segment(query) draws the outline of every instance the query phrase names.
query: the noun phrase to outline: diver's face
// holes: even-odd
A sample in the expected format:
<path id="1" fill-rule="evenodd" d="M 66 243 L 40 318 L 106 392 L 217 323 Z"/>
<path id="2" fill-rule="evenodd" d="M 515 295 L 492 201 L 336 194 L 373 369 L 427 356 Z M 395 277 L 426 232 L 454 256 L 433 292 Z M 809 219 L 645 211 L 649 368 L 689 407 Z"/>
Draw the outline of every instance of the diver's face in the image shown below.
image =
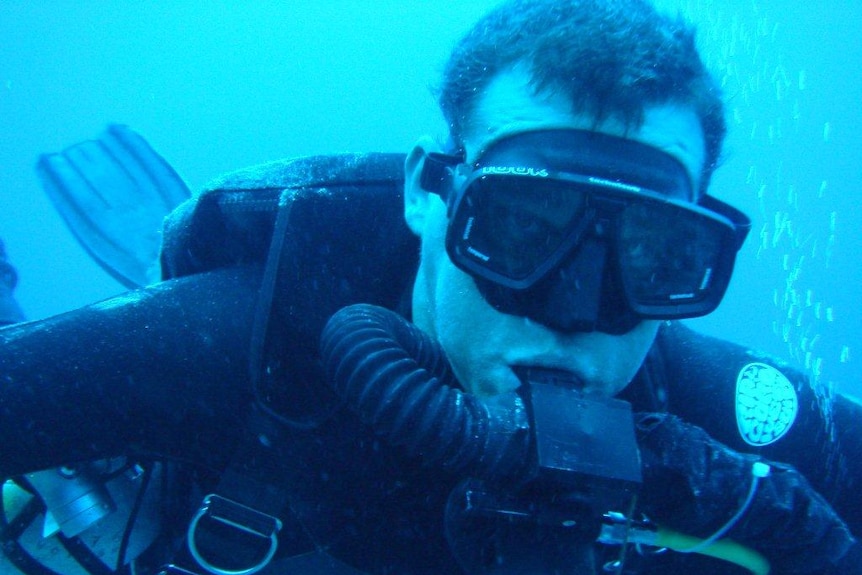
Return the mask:
<path id="1" fill-rule="evenodd" d="M 421 239 L 421 259 L 413 294 L 413 319 L 418 326 L 436 338 L 444 349 L 457 377 L 468 391 L 486 396 L 513 390 L 521 385 L 512 368 L 527 366 L 555 368 L 571 372 L 581 381 L 587 394 L 609 398 L 624 389 L 637 372 L 657 333 L 659 321 L 643 321 L 626 334 L 612 335 L 598 331 L 569 333 L 558 332 L 527 318 L 503 313 L 493 308 L 481 295 L 472 277 L 452 263 L 445 249 L 447 222 L 446 206 L 439 196 L 430 194 L 417 185 L 423 151 L 434 151 L 431 140 L 422 140 L 408 158 L 405 197 L 405 215 L 408 225 Z M 564 97 L 553 94 L 534 94 L 525 72 L 511 71 L 497 76 L 481 97 L 465 135 L 466 161 L 473 162 L 492 141 L 524 131 L 546 128 L 588 129 L 637 140 L 671 154 L 682 163 L 692 178 L 693 189 L 698 189 L 705 155 L 703 134 L 693 109 L 665 104 L 648 109 L 640 129 L 627 131 L 613 119 L 596 125 L 593 119 L 572 113 L 570 104 Z"/>

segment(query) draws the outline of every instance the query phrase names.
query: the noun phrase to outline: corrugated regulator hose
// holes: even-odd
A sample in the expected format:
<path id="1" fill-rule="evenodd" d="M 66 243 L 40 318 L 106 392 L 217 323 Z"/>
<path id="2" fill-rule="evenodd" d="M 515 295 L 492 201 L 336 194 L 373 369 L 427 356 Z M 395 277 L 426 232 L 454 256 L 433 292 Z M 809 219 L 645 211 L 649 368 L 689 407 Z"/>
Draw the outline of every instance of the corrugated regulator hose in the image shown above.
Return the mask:
<path id="1" fill-rule="evenodd" d="M 403 446 L 411 456 L 420 457 L 426 465 L 440 466 L 454 473 L 483 478 L 523 478 L 527 473 L 530 445 L 529 423 L 523 400 L 514 392 L 486 400 L 464 392 L 455 378 L 440 346 L 426 334 L 389 309 L 358 303 L 342 309 L 331 317 L 321 335 L 321 350 L 329 382 L 363 420 L 390 444 Z"/>
<path id="2" fill-rule="evenodd" d="M 517 393 L 512 392 L 489 399 L 481 399 L 461 389 L 440 346 L 426 334 L 389 309 L 366 304 L 356 304 L 342 309 L 331 317 L 321 335 L 321 351 L 329 382 L 350 407 L 388 443 L 404 447 L 410 455 L 420 457 L 427 466 L 439 466 L 457 474 L 484 479 L 524 481 L 530 477 L 531 448 L 530 425 L 523 401 Z M 741 565 L 757 575 L 769 573 L 769 565 L 759 554 L 743 546 L 727 541 L 701 541 L 661 528 L 657 535 L 660 540 L 651 543 L 685 551 L 701 552 Z"/>

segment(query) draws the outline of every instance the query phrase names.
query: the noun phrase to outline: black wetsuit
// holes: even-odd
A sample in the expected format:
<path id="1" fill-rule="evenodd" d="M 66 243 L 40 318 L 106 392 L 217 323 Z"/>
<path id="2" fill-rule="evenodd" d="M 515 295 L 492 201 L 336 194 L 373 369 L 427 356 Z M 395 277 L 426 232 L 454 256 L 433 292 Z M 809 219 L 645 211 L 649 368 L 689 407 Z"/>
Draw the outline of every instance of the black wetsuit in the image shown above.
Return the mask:
<path id="1" fill-rule="evenodd" d="M 457 479 L 385 445 L 326 385 L 317 344 L 325 322 L 337 310 L 352 303 L 371 303 L 395 310 L 409 319 L 409 295 L 418 262 L 418 242 L 402 222 L 402 156 L 379 154 L 302 159 L 232 174 L 174 212 L 167 222 L 162 261 L 164 277 L 171 281 L 122 306 L 84 310 L 68 320 L 93 325 L 76 340 L 26 331 L 0 332 L 0 377 L 5 377 L 0 409 L 0 441 L 14 447 L 0 455 L 0 473 L 17 473 L 77 459 L 134 451 L 163 454 L 203 463 L 210 469 L 245 468 L 252 480 L 278 487 L 289 510 L 281 555 L 326 550 L 279 564 L 279 569 L 339 573 L 355 572 L 329 558 L 330 554 L 368 573 L 457 573 L 458 569 L 444 537 L 443 506 Z M 701 428 L 732 449 L 795 465 L 830 502 L 856 535 L 862 533 L 862 502 L 857 494 L 862 471 L 862 405 L 842 396 L 830 399 L 827 410 L 801 373 L 780 362 L 733 344 L 696 334 L 677 322 L 664 324 L 643 368 L 623 395 L 637 412 L 668 411 Z M 752 362 L 770 365 L 786 376 L 798 395 L 799 414 L 787 433 L 772 444 L 757 448 L 745 440 L 737 423 L 738 375 Z M 693 556 L 666 554 L 642 563 L 642 573 L 729 572 L 726 565 Z M 265 435 L 265 453 L 258 459 L 235 455 Z M 267 290 L 269 270 L 274 301 L 262 311 L 257 295 Z M 66 401 L 79 405 L 75 423 L 56 423 L 68 412 Z M 98 390 L 81 391 L 81 382 L 101 376 Z M 42 410 L 34 407 L 40 392 L 55 398 Z M 36 378 L 28 376 L 47 361 L 52 367 Z M 26 378 L 29 389 L 17 391 L 13 383 Z M 104 356 L 100 361 L 84 362 L 78 355 Z M 271 242 L 273 228 L 284 232 L 279 242 Z M 250 406 L 261 400 L 268 406 L 262 413 Z M 268 311 L 265 338 L 258 337 Z M 244 434 L 250 416 L 256 429 Z M 275 424 L 266 410 L 277 412 Z"/>

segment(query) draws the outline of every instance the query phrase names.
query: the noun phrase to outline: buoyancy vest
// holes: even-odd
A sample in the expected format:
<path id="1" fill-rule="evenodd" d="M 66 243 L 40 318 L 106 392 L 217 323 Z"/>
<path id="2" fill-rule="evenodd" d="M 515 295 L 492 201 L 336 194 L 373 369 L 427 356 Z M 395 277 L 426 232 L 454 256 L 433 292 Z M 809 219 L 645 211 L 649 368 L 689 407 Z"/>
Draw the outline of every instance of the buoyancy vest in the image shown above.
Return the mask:
<path id="1" fill-rule="evenodd" d="M 172 214 L 167 224 L 162 261 L 166 277 L 175 277 L 218 267 L 265 260 L 280 196 L 292 204 L 273 309 L 297 337 L 290 352 L 291 360 L 303 365 L 300 372 L 305 386 L 318 352 L 313 347 L 327 318 L 341 307 L 365 301 L 409 314 L 409 306 L 404 305 L 417 263 L 418 245 L 402 220 L 403 156 L 394 153 L 316 157 L 274 163 L 228 175 Z M 793 462 L 828 499 L 848 516 L 847 521 L 858 530 L 860 518 L 859 507 L 853 494 L 859 474 L 860 458 L 848 460 L 848 454 L 860 454 L 859 434 L 843 432 L 860 412 L 858 404 L 843 397 L 826 397 L 813 388 L 805 375 L 788 364 L 733 343 L 699 334 L 679 322 L 664 324 L 643 368 L 625 394 L 636 410 L 665 409 L 706 430 L 710 435 L 737 451 L 755 453 L 773 460 Z"/>
<path id="2" fill-rule="evenodd" d="M 281 254 L 277 262 L 261 388 L 249 390 L 248 350 L 201 350 L 199 362 L 206 362 L 206 354 L 218 353 L 218 361 L 200 371 L 200 378 L 213 378 L 220 368 L 230 376 L 208 392 L 195 397 L 195 370 L 183 368 L 184 392 L 164 401 L 136 404 L 136 408 L 158 405 L 161 416 L 134 415 L 135 437 L 146 450 L 150 432 L 166 445 L 175 430 L 189 442 L 172 448 L 172 455 L 193 459 L 204 454 L 209 465 L 224 464 L 236 448 L 232 428 L 242 427 L 248 405 L 263 397 L 271 410 L 298 424 L 288 429 L 273 425 L 272 453 L 264 469 L 250 472 L 284 488 L 292 520 L 285 520 L 286 548 L 301 555 L 295 561 L 313 560 L 314 570 L 328 564 L 337 573 L 347 563 L 363 571 L 408 573 L 453 572 L 455 566 L 442 534 L 441 510 L 453 481 L 386 445 L 326 388 L 317 345 L 325 322 L 340 308 L 355 303 L 372 303 L 409 315 L 409 294 L 418 260 L 418 243 L 402 220 L 403 155 L 365 154 L 306 158 L 275 163 L 229 175 L 177 209 L 167 220 L 162 255 L 163 275 L 172 289 L 154 293 L 151 301 L 171 300 L 173 313 L 189 314 L 200 296 L 208 317 L 185 323 L 205 334 L 208 318 L 225 309 L 238 329 L 216 343 L 241 347 L 253 328 L 247 316 L 260 287 L 269 255 L 277 243 Z M 815 394 L 804 375 L 783 363 L 729 343 L 695 333 L 677 322 L 664 325 L 645 365 L 625 394 L 636 410 L 668 409 L 733 448 L 796 464 L 856 529 L 862 514 L 853 493 L 862 463 L 859 433 L 852 431 L 861 411 L 856 403 L 839 397 L 834 403 Z M 0 424 L 10 440 L 24 445 L 13 469 L 27 468 L 28 445 L 40 467 L 62 464 L 57 458 L 81 436 L 89 443 L 74 453 L 96 457 L 114 455 L 115 444 L 89 441 L 111 426 L 92 417 L 75 428 L 63 427 L 64 441 L 48 458 L 18 429 Z M 41 366 L 20 351 L 53 336 L 60 357 L 66 325 L 56 321 L 51 335 L 24 327 L 10 335 L 15 353 L 3 361 L 4 346 L 0 346 L 0 371 L 13 373 L 17 381 L 39 381 Z M 141 324 L 149 303 L 143 298 L 127 309 L 95 307 L 76 317 L 95 330 L 122 331 L 124 322 Z M 33 398 L 18 400 L 16 416 L 30 418 L 32 429 L 53 429 L 42 422 L 58 415 L 50 409 L 23 409 Z M 187 413 L 193 405 L 193 429 L 166 413 Z M 134 397 L 120 395 L 111 409 L 120 415 Z M 93 370 L 110 370 L 111 359 L 93 358 Z M 146 373 L 136 374 L 135 394 L 147 389 Z M 230 300 L 219 305 L 216 296 L 200 292 L 215 289 Z M 171 353 L 163 343 L 153 352 Z M 231 402 L 229 418 L 221 399 Z M 170 312 L 160 316 L 170 328 Z M 169 375 L 159 366 L 159 382 Z M 284 235 L 273 243 L 273 229 Z"/>

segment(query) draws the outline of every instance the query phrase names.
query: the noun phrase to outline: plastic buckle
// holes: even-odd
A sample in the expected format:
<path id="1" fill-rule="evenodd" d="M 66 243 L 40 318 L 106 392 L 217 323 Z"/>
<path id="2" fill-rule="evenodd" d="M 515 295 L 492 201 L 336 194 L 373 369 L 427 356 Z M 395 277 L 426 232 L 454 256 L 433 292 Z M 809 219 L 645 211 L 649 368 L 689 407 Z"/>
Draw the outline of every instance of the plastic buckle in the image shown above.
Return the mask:
<path id="1" fill-rule="evenodd" d="M 250 575 L 264 568 L 272 559 L 278 547 L 278 533 L 282 527 L 281 519 L 215 494 L 210 494 L 204 498 L 202 505 L 190 523 L 187 535 L 188 548 L 195 561 L 202 567 L 214 575 Z M 236 557 L 243 555 L 240 550 L 248 551 L 252 547 L 260 547 L 259 551 L 253 551 L 258 557 L 245 557 L 251 565 L 239 567 L 235 565 L 217 565 L 219 561 L 231 563 L 236 561 Z M 202 549 L 202 539 L 207 536 L 208 529 L 216 545 L 209 545 L 210 550 Z M 222 559 L 207 558 L 206 554 L 218 554 L 218 549 L 223 555 Z M 224 542 L 228 538 L 232 541 L 231 549 L 225 549 Z"/>

